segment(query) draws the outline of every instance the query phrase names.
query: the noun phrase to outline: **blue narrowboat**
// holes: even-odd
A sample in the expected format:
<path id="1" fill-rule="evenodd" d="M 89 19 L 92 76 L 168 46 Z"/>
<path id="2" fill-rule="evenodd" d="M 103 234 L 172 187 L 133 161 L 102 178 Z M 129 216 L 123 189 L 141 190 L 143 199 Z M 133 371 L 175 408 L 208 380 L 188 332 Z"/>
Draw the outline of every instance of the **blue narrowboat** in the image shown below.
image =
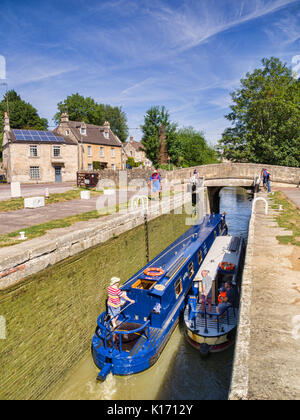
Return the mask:
<path id="1" fill-rule="evenodd" d="M 193 279 L 193 285 L 190 293 L 187 299 L 187 303 L 184 313 L 184 328 L 187 341 L 195 348 L 199 351 L 201 356 L 207 356 L 211 353 L 218 352 L 224 350 L 234 343 L 235 336 L 239 317 L 239 302 L 241 281 L 245 252 L 245 244 L 242 237 L 226 236 L 216 238 L 216 239 L 207 254 L 200 269 Z M 211 292 L 204 298 L 202 283 L 206 276 L 210 276 Z"/>
<path id="2" fill-rule="evenodd" d="M 102 313 L 97 320 L 97 326 L 92 342 L 92 355 L 95 363 L 100 371 L 97 380 L 104 381 L 109 373 L 116 375 L 130 375 L 144 370 L 152 366 L 158 359 L 178 322 L 180 313 L 184 309 L 186 302 L 186 297 L 191 287 L 193 280 L 216 237 L 227 233 L 225 215 L 215 214 L 205 216 L 202 220 L 193 226 L 166 249 L 122 285 L 121 289 L 134 303 L 125 305 L 118 317 L 118 325 L 113 329 L 112 320 L 106 312 Z"/>

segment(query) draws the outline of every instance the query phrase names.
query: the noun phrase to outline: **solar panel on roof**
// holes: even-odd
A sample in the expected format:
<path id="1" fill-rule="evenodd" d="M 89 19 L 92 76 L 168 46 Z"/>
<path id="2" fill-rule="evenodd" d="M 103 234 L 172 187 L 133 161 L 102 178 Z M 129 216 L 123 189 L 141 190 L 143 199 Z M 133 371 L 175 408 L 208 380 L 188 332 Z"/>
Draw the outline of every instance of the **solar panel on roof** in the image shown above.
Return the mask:
<path id="1" fill-rule="evenodd" d="M 26 130 L 15 129 L 14 132 L 15 136 L 17 140 L 31 141 L 50 142 L 65 142 L 64 138 L 59 136 L 56 136 L 50 131 Z"/>

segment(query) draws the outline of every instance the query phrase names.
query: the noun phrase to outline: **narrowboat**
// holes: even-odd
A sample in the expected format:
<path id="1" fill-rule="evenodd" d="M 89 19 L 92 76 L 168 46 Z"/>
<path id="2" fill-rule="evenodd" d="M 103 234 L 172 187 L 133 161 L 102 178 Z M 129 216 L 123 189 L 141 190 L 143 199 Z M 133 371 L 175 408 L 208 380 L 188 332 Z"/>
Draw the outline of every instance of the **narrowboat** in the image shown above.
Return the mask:
<path id="1" fill-rule="evenodd" d="M 92 355 L 95 363 L 100 371 L 97 380 L 104 381 L 109 373 L 116 375 L 128 375 L 140 372 L 152 366 L 158 359 L 177 324 L 186 303 L 186 298 L 193 280 L 216 237 L 226 234 L 226 228 L 225 215 L 214 214 L 206 216 L 188 230 L 166 249 L 122 285 L 120 289 L 135 303 L 126 304 L 118 317 L 118 325 L 113 329 L 112 320 L 106 312 L 101 313 L 97 321 L 97 326 L 92 342 Z"/>
<path id="2" fill-rule="evenodd" d="M 211 353 L 218 352 L 224 350 L 234 343 L 239 314 L 239 302 L 241 282 L 241 276 L 243 267 L 245 251 L 245 244 L 242 237 L 234 236 L 219 236 L 215 240 L 204 260 L 200 270 L 198 271 L 193 279 L 193 283 L 190 294 L 187 298 L 187 304 L 184 311 L 184 330 L 187 341 L 195 348 L 200 351 L 201 356 L 207 356 Z M 202 281 L 207 275 L 211 278 L 203 284 L 211 284 L 211 291 L 206 298 L 203 295 Z"/>

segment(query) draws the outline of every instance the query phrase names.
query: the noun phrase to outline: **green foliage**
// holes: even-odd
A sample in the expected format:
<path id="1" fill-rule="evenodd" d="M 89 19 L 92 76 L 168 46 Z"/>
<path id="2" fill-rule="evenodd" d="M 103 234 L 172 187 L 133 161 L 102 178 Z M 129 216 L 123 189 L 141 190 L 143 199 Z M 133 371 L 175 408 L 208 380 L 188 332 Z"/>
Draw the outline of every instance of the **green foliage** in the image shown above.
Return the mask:
<path id="1" fill-rule="evenodd" d="M 132 168 L 134 167 L 138 167 L 143 164 L 141 163 L 143 162 L 135 162 L 135 161 L 133 157 L 129 157 L 126 162 L 126 164 L 130 165 Z"/>
<path id="2" fill-rule="evenodd" d="M 1 157 L 2 155 L 2 144 L 4 121 L 4 113 L 7 109 L 7 101 L 9 106 L 9 114 L 10 124 L 11 128 L 18 129 L 46 130 L 48 129 L 48 121 L 44 118 L 40 118 L 37 111 L 31 104 L 24 101 L 21 98 L 13 89 L 5 94 L 3 99 L 0 103 L 0 141 Z"/>
<path id="3" fill-rule="evenodd" d="M 234 105 L 231 106 L 231 112 L 225 117 L 231 122 L 233 126 L 225 130 L 219 145 L 224 157 L 233 161 L 246 161 L 250 162 L 299 167 L 300 163 L 300 84 L 293 76 L 292 71 L 277 58 L 262 59 L 263 68 L 254 70 L 251 74 L 247 73 L 246 78 L 241 79 L 241 87 L 231 94 Z"/>
<path id="4" fill-rule="evenodd" d="M 171 164 L 172 165 L 187 167 L 213 163 L 218 163 L 218 159 L 216 151 L 212 148 L 208 146 L 203 133 L 195 131 L 192 127 L 184 128 L 177 130 L 177 124 L 170 122 L 169 115 L 164 106 L 160 108 L 156 106 L 149 109 L 146 114 L 144 123 L 141 127 L 144 134 L 142 139 L 142 143 L 145 147 L 147 157 L 153 162 L 154 166 L 158 166 L 159 138 L 159 132 L 161 124 L 165 127 L 166 141 Z M 164 165 L 168 168 L 170 165 Z"/>
<path id="5" fill-rule="evenodd" d="M 100 161 L 93 161 L 93 170 L 101 170 L 101 165 Z"/>
<path id="6" fill-rule="evenodd" d="M 195 166 L 214 163 L 218 163 L 217 154 L 215 150 L 207 145 L 206 141 L 202 132 L 197 132 L 191 127 L 185 128 L 179 130 L 177 134 L 181 146 L 182 160 L 182 166 L 186 167 Z"/>
<path id="7" fill-rule="evenodd" d="M 122 142 L 125 142 L 128 136 L 127 118 L 121 107 L 113 107 L 109 105 L 100 104 L 90 97 L 83 97 L 77 93 L 67 97 L 63 102 L 58 102 L 58 111 L 53 118 L 56 124 L 59 125 L 61 114 L 64 112 L 68 112 L 71 121 L 84 121 L 85 123 L 97 125 L 103 125 L 105 121 L 109 122 L 112 130 Z"/>

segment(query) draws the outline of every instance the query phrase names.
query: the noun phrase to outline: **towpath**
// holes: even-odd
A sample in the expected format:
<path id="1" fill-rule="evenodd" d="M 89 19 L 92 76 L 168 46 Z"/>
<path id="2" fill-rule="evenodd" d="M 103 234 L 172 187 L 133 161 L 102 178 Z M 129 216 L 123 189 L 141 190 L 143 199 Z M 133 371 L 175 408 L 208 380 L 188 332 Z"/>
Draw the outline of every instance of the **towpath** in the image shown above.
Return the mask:
<path id="1" fill-rule="evenodd" d="M 49 194 L 59 193 L 63 193 L 68 191 L 76 187 L 76 183 L 72 182 L 67 182 L 63 183 L 59 183 L 39 184 L 21 184 L 21 191 L 22 197 L 44 196 L 47 187 Z M 10 200 L 11 196 L 11 188 L 10 184 L 0 184 L 0 201 Z"/>
<path id="2" fill-rule="evenodd" d="M 94 197 L 89 200 L 81 200 L 81 199 L 62 202 L 47 205 L 47 206 L 34 209 L 24 209 L 7 212 L 0 212 L 0 234 L 5 234 L 17 231 L 21 229 L 25 229 L 32 226 L 63 218 L 88 212 L 97 210 L 96 204 L 99 197 L 105 198 L 103 195 Z M 116 205 L 127 202 L 135 193 L 129 191 L 126 195 L 126 191 L 117 190 L 115 201 L 109 201 L 108 207 L 116 203 Z M 104 204 L 100 206 L 103 208 Z"/>
<path id="3" fill-rule="evenodd" d="M 285 230 L 280 228 L 273 217 L 280 211 L 272 208 L 271 196 L 261 192 L 257 196 L 268 200 L 269 210 L 266 216 L 263 201 L 256 201 L 255 210 L 250 222 L 247 254 L 244 271 L 240 321 L 236 347 L 230 399 L 237 399 L 296 400 L 300 398 L 300 253 L 300 247 L 280 244 L 275 236 L 290 234 Z M 300 205 L 300 189 L 295 188 L 289 189 L 283 189 L 284 194 Z"/>

